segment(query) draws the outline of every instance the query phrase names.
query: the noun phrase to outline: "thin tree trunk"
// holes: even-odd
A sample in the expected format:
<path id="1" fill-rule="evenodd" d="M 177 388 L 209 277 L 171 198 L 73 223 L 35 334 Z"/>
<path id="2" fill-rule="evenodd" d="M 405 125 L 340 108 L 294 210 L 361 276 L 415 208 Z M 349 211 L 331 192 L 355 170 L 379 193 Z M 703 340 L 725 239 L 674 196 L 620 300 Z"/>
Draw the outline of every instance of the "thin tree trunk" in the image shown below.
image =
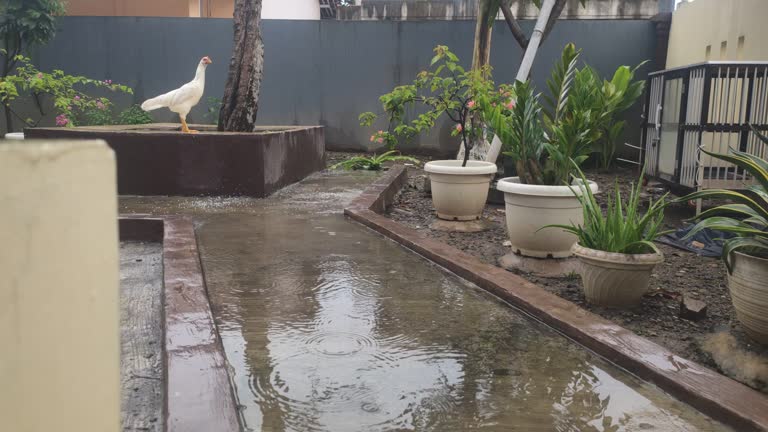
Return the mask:
<path id="1" fill-rule="evenodd" d="M 262 0 L 236 0 L 234 11 L 234 40 L 232 57 L 230 63 L 228 77 L 220 111 L 218 129 L 222 131 L 239 132 L 249 132 L 254 131 L 255 127 L 263 69 L 264 47 L 260 30 Z"/>
<path id="2" fill-rule="evenodd" d="M 474 40 L 472 65 L 472 69 L 479 69 L 489 63 L 490 55 L 492 32 L 495 16 L 495 10 L 492 11 L 492 0 L 481 0 L 477 6 L 477 16 Z M 490 16 L 493 12 L 494 16 Z"/>

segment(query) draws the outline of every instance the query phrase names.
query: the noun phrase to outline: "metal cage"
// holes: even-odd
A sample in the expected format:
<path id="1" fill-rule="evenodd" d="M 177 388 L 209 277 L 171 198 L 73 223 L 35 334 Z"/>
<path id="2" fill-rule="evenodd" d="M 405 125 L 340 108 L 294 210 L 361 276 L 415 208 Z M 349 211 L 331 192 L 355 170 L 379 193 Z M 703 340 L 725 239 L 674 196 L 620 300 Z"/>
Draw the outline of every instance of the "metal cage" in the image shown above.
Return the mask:
<path id="1" fill-rule="evenodd" d="M 701 151 L 701 148 L 718 153 L 727 153 L 729 148 L 741 150 L 765 159 L 768 154 L 768 149 L 750 129 L 749 124 L 762 131 L 768 130 L 768 62 L 708 62 L 651 73 L 648 79 L 642 140 L 646 174 L 685 189 L 696 190 L 716 188 L 729 189 L 743 189 L 754 181 L 748 173 L 731 164 L 712 157 Z M 696 209 L 700 212 L 700 201 Z"/>

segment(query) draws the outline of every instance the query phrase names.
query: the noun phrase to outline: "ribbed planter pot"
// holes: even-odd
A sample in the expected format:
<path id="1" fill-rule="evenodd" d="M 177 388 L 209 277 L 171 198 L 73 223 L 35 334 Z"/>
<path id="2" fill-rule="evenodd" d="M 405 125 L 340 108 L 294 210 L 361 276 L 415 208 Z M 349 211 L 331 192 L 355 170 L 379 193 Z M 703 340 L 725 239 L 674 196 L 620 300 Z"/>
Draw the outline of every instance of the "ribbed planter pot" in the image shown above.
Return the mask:
<path id="1" fill-rule="evenodd" d="M 768 259 L 759 258 L 735 251 L 731 257 L 733 261 L 733 273 L 727 276 L 733 304 L 738 318 L 748 335 L 762 344 L 768 344 Z"/>
<path id="2" fill-rule="evenodd" d="M 513 251 L 526 256 L 542 258 L 563 258 L 571 256 L 571 249 L 577 240 L 575 235 L 556 228 L 540 229 L 553 224 L 566 225 L 583 223 L 583 208 L 575 193 L 582 193 L 579 187 L 557 186 L 531 185 L 519 183 L 519 177 L 508 177 L 498 181 L 496 188 L 504 193 L 505 199 L 507 230 Z M 593 193 L 597 193 L 599 185 L 590 181 L 589 186 Z"/>
<path id="3" fill-rule="evenodd" d="M 496 163 L 477 161 L 468 161 L 467 166 L 462 167 L 462 160 L 441 160 L 425 163 L 424 170 L 429 174 L 433 203 L 439 218 L 452 221 L 463 221 L 480 219 L 486 202 L 490 183 L 497 170 Z"/>
<path id="4" fill-rule="evenodd" d="M 631 307 L 639 304 L 643 296 L 648 290 L 651 273 L 656 265 L 662 262 L 664 258 L 662 253 L 640 254 L 627 254 L 606 252 L 583 247 L 577 243 L 573 247 L 573 253 L 579 260 L 581 264 L 580 272 L 585 296 L 590 303 L 601 306 L 618 308 Z"/>

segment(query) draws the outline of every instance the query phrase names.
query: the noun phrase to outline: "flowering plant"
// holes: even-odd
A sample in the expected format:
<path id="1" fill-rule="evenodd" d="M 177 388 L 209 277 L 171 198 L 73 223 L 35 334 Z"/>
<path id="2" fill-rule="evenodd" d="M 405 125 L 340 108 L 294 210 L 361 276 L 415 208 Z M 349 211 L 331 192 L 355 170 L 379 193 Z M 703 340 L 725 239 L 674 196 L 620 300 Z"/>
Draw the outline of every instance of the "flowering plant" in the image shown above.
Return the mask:
<path id="1" fill-rule="evenodd" d="M 46 113 L 45 102 L 51 101 L 56 117 L 56 125 L 64 127 L 74 127 L 78 121 L 88 123 L 101 121 L 110 122 L 104 118 L 111 119 L 111 102 L 105 97 L 93 97 L 79 89 L 89 87 L 132 94 L 132 88 L 114 83 L 110 80 L 95 80 L 80 76 L 67 75 L 62 70 L 55 70 L 50 73 L 40 71 L 31 62 L 29 58 L 22 56 L 16 56 L 15 61 L 19 62 L 14 74 L 0 79 L 0 103 L 8 107 L 24 93 L 31 95 L 40 113 L 41 119 Z M 36 121 L 29 118 L 21 118 L 11 107 L 11 112 L 28 126 L 33 127 L 39 123 L 40 119 Z M 0 54 L 7 55 L 4 50 L 0 50 Z"/>
<path id="2" fill-rule="evenodd" d="M 490 67 L 486 66 L 477 70 L 465 70 L 459 63 L 459 58 L 445 46 L 438 46 L 434 49 L 435 55 L 431 61 L 429 69 L 420 72 L 412 84 L 397 87 L 379 98 L 389 122 L 389 129 L 373 135 L 370 141 L 387 144 L 393 149 L 399 138 L 408 138 L 432 128 L 440 117 L 446 115 L 455 125 L 450 133 L 454 136 L 460 136 L 464 151 L 463 167 L 467 162 L 470 152 L 478 140 L 483 138 L 485 132 L 483 114 L 476 100 L 481 94 L 485 102 L 504 108 L 509 105 L 509 87 L 503 86 L 501 92 L 496 92 L 494 85 L 490 78 Z M 426 107 L 426 112 L 420 114 L 410 121 L 406 121 L 406 109 L 414 106 L 418 103 Z M 366 112 L 358 117 L 362 126 L 370 126 L 378 117 L 376 113 Z"/>

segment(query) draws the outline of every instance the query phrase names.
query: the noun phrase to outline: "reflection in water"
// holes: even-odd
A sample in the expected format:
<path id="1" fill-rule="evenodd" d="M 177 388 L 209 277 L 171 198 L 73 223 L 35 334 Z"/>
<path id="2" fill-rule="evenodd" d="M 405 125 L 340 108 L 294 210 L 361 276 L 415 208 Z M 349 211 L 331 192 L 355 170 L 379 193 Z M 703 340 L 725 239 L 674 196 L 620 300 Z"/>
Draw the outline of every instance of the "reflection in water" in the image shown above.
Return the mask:
<path id="1" fill-rule="evenodd" d="M 540 325 L 531 322 L 484 293 L 443 272 L 413 254 L 343 219 L 338 211 L 371 177 L 319 176 L 267 200 L 207 201 L 203 199 L 124 199 L 123 211 L 146 211 L 160 206 L 162 212 L 190 214 L 196 221 L 206 280 L 248 429 L 258 431 L 379 431 L 390 430 L 459 431 L 479 429 L 493 431 L 665 431 L 724 430 L 720 425 L 588 353 Z"/>

